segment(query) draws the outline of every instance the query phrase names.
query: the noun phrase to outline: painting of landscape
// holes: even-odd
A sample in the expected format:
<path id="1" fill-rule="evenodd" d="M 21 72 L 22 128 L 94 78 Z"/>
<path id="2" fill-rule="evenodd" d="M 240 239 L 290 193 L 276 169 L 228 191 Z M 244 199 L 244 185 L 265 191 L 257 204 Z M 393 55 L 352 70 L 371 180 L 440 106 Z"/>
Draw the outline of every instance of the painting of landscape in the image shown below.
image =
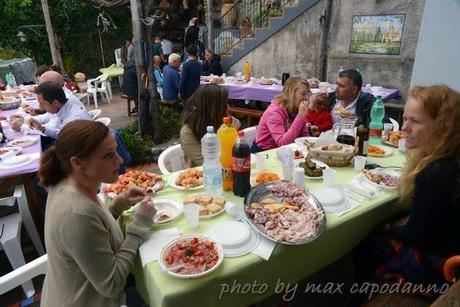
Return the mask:
<path id="1" fill-rule="evenodd" d="M 405 18 L 405 14 L 399 14 L 397 15 L 363 15 L 353 16 L 351 41 L 350 48 L 350 53 L 380 54 L 385 55 L 399 55 L 401 47 L 401 41 Z"/>

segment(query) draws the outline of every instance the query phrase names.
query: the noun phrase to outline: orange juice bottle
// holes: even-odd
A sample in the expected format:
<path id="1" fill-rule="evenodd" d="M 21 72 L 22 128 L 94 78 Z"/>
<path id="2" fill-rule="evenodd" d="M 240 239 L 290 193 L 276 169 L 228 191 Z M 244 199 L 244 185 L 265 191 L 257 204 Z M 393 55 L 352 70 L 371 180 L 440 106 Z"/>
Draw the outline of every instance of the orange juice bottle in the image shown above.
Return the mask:
<path id="1" fill-rule="evenodd" d="M 217 135 L 219 139 L 220 143 L 220 160 L 222 167 L 223 191 L 231 191 L 233 188 L 232 158 L 232 148 L 236 142 L 237 136 L 237 129 L 233 126 L 231 117 L 223 117 L 223 123 L 217 131 Z"/>
<path id="2" fill-rule="evenodd" d="M 243 68 L 243 72 L 244 78 L 246 81 L 250 81 L 251 73 L 251 67 L 248 61 L 247 60 L 244 64 Z"/>

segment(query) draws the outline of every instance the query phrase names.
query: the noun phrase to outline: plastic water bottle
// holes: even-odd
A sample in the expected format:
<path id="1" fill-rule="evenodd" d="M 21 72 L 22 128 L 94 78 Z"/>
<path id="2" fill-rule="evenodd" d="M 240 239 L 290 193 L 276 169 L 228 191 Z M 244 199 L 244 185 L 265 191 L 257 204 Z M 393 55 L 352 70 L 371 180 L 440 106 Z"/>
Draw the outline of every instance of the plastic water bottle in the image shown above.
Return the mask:
<path id="1" fill-rule="evenodd" d="M 220 149 L 220 145 L 217 136 L 214 132 L 214 128 L 211 126 L 207 126 L 207 132 L 201 140 L 202 154 L 204 159 L 203 166 L 203 175 L 204 187 L 207 194 L 214 195 L 218 195 L 222 194 L 222 167 L 219 161 Z"/>
<path id="2" fill-rule="evenodd" d="M 385 109 L 384 104 L 381 98 L 381 96 L 377 96 L 377 98 L 373 104 L 370 112 L 370 116 L 371 120 L 369 124 L 369 144 L 377 145 L 381 143 L 381 138 L 384 125 L 383 124 L 383 119 L 385 116 Z"/>

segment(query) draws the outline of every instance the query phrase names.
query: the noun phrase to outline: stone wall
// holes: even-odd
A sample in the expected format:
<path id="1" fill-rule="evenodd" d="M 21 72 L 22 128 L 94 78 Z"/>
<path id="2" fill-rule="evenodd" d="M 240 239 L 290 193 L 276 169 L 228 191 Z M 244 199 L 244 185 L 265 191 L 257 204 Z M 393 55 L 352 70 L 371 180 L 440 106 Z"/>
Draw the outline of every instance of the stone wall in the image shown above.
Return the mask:
<path id="1" fill-rule="evenodd" d="M 412 0 L 408 1 L 370 0 L 333 0 L 331 21 L 327 44 L 327 81 L 334 82 L 339 67 L 359 69 L 363 75 L 364 83 L 400 89 L 404 98 L 409 87 L 425 1 Z M 317 76 L 319 71 L 319 55 L 321 40 L 321 33 L 320 16 L 325 9 L 326 1 L 323 0 L 304 13 L 286 27 L 281 30 L 229 69 L 229 74 L 242 70 L 243 62 L 250 61 L 255 76 L 275 77 L 279 78 L 282 72 L 290 72 L 292 76 L 298 76 L 307 78 Z M 401 50 L 400 55 L 393 56 L 383 55 L 353 54 L 349 53 L 352 19 L 353 15 L 392 14 L 402 14 L 406 15 L 402 38 Z"/>

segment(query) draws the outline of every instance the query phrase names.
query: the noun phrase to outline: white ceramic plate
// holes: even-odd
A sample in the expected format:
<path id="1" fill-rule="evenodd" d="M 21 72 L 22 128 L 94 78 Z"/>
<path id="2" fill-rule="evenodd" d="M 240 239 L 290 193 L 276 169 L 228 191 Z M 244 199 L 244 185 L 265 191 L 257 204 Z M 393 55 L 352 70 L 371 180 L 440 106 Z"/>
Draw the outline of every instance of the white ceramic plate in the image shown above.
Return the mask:
<path id="1" fill-rule="evenodd" d="M 111 199 L 115 198 L 118 194 L 113 192 L 108 192 L 108 191 L 110 188 L 111 184 L 105 183 L 101 183 L 101 189 L 100 187 L 101 192 L 105 198 Z M 152 189 L 153 189 L 152 193 L 155 193 L 162 188 L 164 184 L 163 180 L 161 181 L 154 181 L 152 184 Z M 147 172 L 150 174 L 151 174 L 158 175 L 156 174 Z"/>
<path id="2" fill-rule="evenodd" d="M 313 159 L 310 160 L 318 166 L 321 167 L 325 167 L 327 169 L 330 167 L 325 163 L 319 160 Z M 324 177 L 322 176 L 316 177 L 312 177 L 305 175 L 305 178 L 312 180 L 316 180 L 321 179 Z"/>
<path id="3" fill-rule="evenodd" d="M 29 137 L 25 137 L 17 139 L 16 139 L 8 143 L 9 146 L 18 146 L 25 147 L 33 145 L 38 139 L 39 138 Z"/>
<path id="4" fill-rule="evenodd" d="M 310 142 L 313 146 L 315 144 L 318 139 L 318 137 L 300 137 L 295 139 L 295 143 L 299 145 L 300 146 L 305 147 L 307 146 L 303 143 L 306 141 Z"/>
<path id="5" fill-rule="evenodd" d="M 163 198 L 155 198 L 157 199 L 152 198 L 152 200 L 157 211 L 157 213 L 154 218 L 154 222 L 157 224 L 161 224 L 169 222 L 173 220 L 179 216 L 182 213 L 183 209 L 183 205 L 179 202 L 175 200 Z M 159 219 L 163 214 L 167 214 L 168 218 L 160 220 Z"/>
<path id="6" fill-rule="evenodd" d="M 329 213 L 337 213 L 342 212 L 349 209 L 351 205 L 350 201 L 346 197 L 344 193 L 340 189 L 334 188 L 324 188 L 311 192 L 317 199 L 320 203 L 325 211 Z"/>
<path id="7" fill-rule="evenodd" d="M 392 154 L 392 150 L 388 148 L 385 148 L 381 146 L 375 145 L 368 145 L 370 146 L 374 146 L 384 151 L 384 154 L 380 155 L 368 152 L 369 157 L 370 156 L 377 157 L 386 157 Z"/>
<path id="8" fill-rule="evenodd" d="M 5 146 L 7 147 L 0 147 L 0 156 L 5 153 L 8 152 L 13 151 L 15 155 L 19 154 L 22 150 L 22 147 L 16 146 L 9 147 Z"/>
<path id="9" fill-rule="evenodd" d="M 242 256 L 251 252 L 257 247 L 260 242 L 260 235 L 244 223 L 236 221 L 226 221 L 211 228 L 208 232 L 209 236 L 221 244 L 224 251 L 225 257 L 237 257 Z"/>
<path id="10" fill-rule="evenodd" d="M 180 186 L 175 183 L 177 178 L 181 172 L 177 172 L 177 173 L 171 173 L 168 179 L 168 184 L 173 188 L 179 190 L 197 190 L 203 188 L 203 185 L 201 185 L 194 187 L 188 188 L 181 186 Z"/>
<path id="11" fill-rule="evenodd" d="M 190 279 L 199 278 L 209 274 L 213 272 L 219 268 L 223 261 L 224 257 L 224 251 L 221 245 L 215 240 L 207 236 L 196 234 L 194 235 L 184 235 L 174 239 L 168 243 L 162 248 L 159 259 L 159 263 L 161 268 L 166 271 L 166 273 L 174 277 L 182 279 Z M 165 262 L 165 259 L 168 254 L 173 246 L 177 243 L 186 240 L 192 240 L 195 236 L 199 239 L 212 241 L 215 244 L 219 257 L 216 264 L 211 268 L 203 272 L 189 275 L 179 274 L 172 271 L 167 271 L 168 267 Z"/>
<path id="12" fill-rule="evenodd" d="M 205 215 L 200 215 L 199 218 L 202 219 L 207 219 L 212 218 L 216 216 L 221 214 L 221 213 L 225 211 L 225 203 L 224 206 L 220 211 L 211 214 Z M 204 196 L 208 196 L 212 197 L 211 195 L 205 194 L 196 194 L 191 196 L 198 196 L 202 195 Z M 184 202 L 184 206 L 186 206 L 191 203 L 189 202 Z"/>
<path id="13" fill-rule="evenodd" d="M 21 156 L 14 156 L 7 158 L 1 162 L 7 166 L 11 166 L 16 165 L 23 164 L 30 159 L 29 156 L 23 155 L 19 155 Z"/>
<path id="14" fill-rule="evenodd" d="M 257 176 L 262 173 L 272 173 L 277 175 L 280 181 L 282 178 L 281 174 L 277 173 L 278 172 L 266 171 L 253 171 L 255 172 L 251 172 L 250 181 L 250 183 L 252 187 L 258 185 L 258 183 L 256 181 Z"/>
<path id="15" fill-rule="evenodd" d="M 369 172 L 380 175 L 385 175 L 394 176 L 399 178 L 401 174 L 402 173 L 393 169 L 385 168 L 376 168 L 369 171 Z M 380 188 L 386 189 L 388 190 L 392 190 L 396 189 L 397 186 L 389 186 L 384 184 L 380 184 L 375 182 L 371 180 L 363 173 L 364 180 L 369 183 Z"/>

